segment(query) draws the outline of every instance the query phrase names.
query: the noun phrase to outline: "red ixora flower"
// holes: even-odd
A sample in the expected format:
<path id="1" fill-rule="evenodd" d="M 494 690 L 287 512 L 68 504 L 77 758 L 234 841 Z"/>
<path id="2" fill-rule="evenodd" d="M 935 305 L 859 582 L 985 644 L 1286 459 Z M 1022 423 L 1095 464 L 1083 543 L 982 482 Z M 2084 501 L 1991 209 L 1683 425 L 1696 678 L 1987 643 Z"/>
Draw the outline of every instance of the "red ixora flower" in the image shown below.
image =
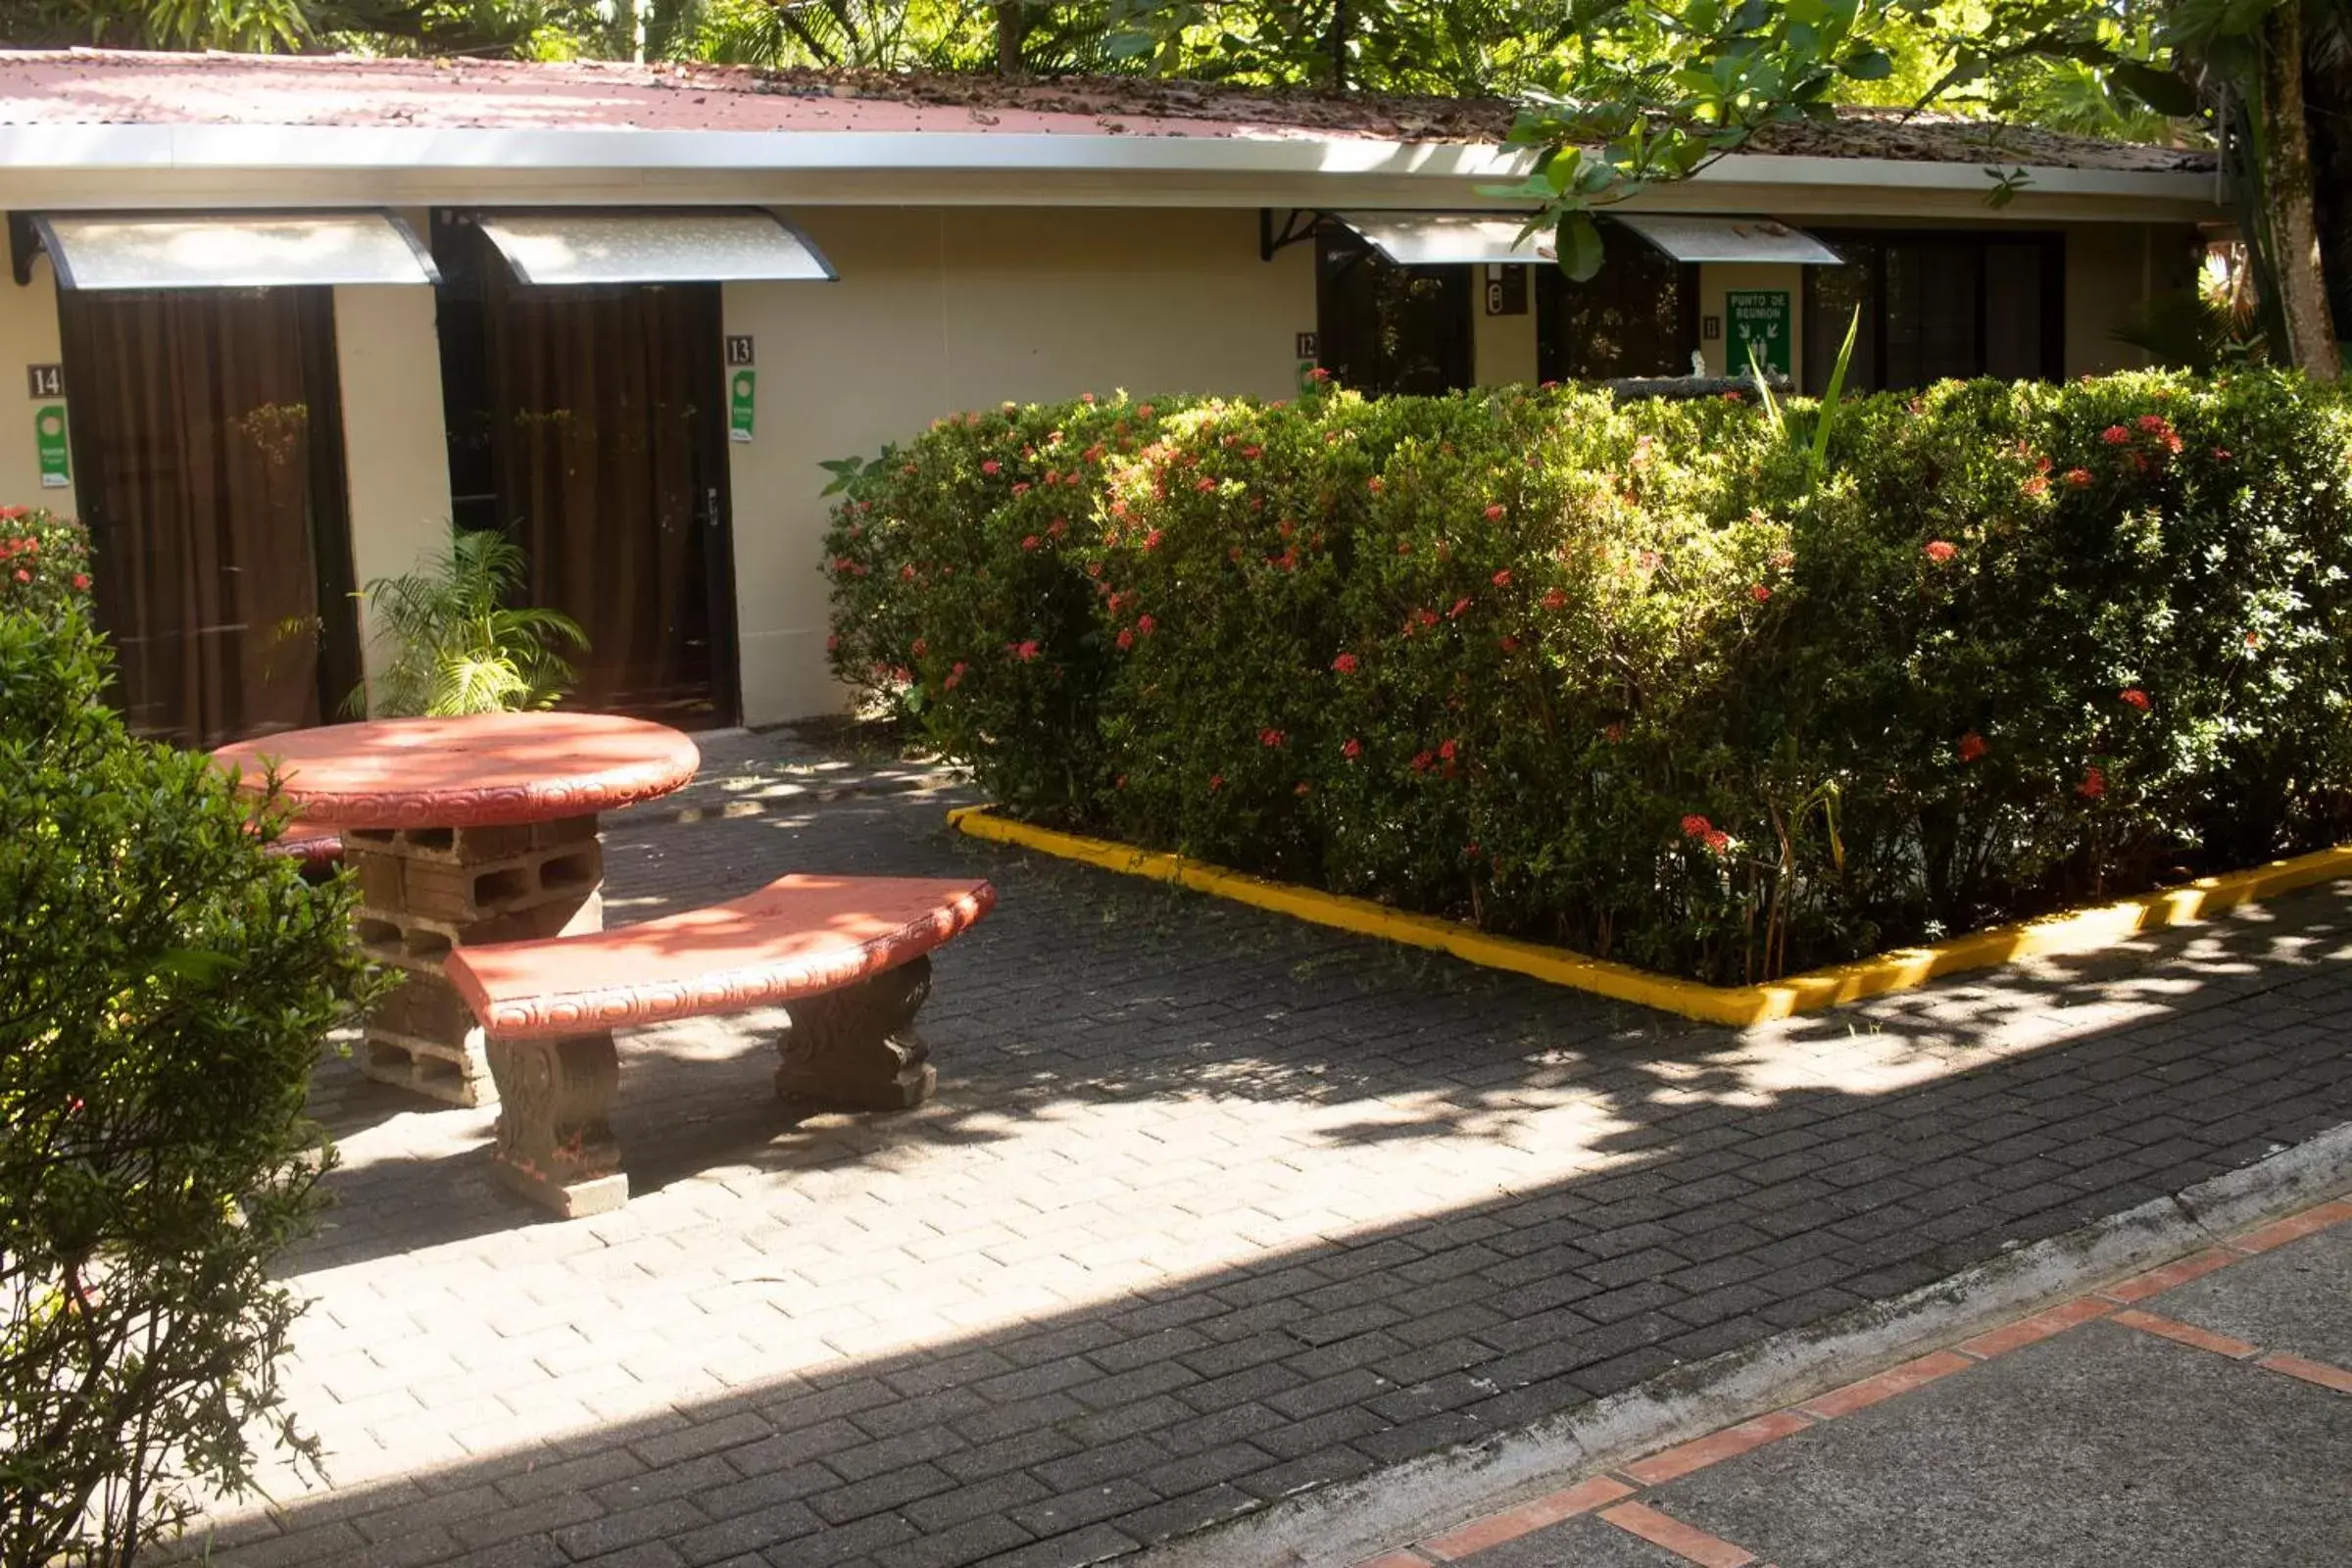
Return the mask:
<path id="1" fill-rule="evenodd" d="M 1034 662 L 1041 655 L 1041 645 L 1037 640 L 1031 639 L 1008 645 L 1008 649 L 1016 659 L 1023 662 Z"/>
<path id="2" fill-rule="evenodd" d="M 1456 758 L 1458 751 L 1458 741 L 1449 738 L 1441 744 L 1438 755 L 1441 759 L 1450 761 Z"/>
<path id="3" fill-rule="evenodd" d="M 1135 626 L 1138 635 L 1148 638 L 1153 634 L 1156 628 L 1156 622 L 1153 616 L 1148 613 L 1139 616 Z"/>
<path id="4" fill-rule="evenodd" d="M 2150 711 L 2151 702 L 2144 690 L 2134 687 L 2123 689 L 2119 694 L 2120 701 L 2143 712 Z"/>
<path id="5" fill-rule="evenodd" d="M 1303 798 L 1311 794 L 1311 785 L 1305 781 L 1301 781 L 1296 784 L 1294 791 L 1296 796 Z"/>
<path id="6" fill-rule="evenodd" d="M 1328 382 L 1332 377 L 1332 372 L 1327 368 L 1320 367 L 1315 367 L 1307 372 L 1308 379 L 1318 384 Z"/>
<path id="7" fill-rule="evenodd" d="M 1135 640 L 1134 631 L 1130 628 L 1122 627 L 1117 634 L 1115 641 L 1118 648 L 1123 651 L 1131 649 Z"/>
<path id="8" fill-rule="evenodd" d="M 2079 467 L 2068 470 L 2062 477 L 2064 482 L 2072 488 L 2087 488 L 2093 481 L 2093 476 L 2088 470 Z"/>
<path id="9" fill-rule="evenodd" d="M 926 639 L 918 636 L 911 645 L 911 652 L 915 658 L 920 659 L 927 655 L 928 647 Z"/>
<path id="10" fill-rule="evenodd" d="M 1958 551 L 1956 546 L 1947 541 L 1938 539 L 1928 541 L 1924 547 L 1924 553 L 1931 561 L 1939 564 L 1950 561 L 1956 557 Z"/>
<path id="11" fill-rule="evenodd" d="M 1031 534 L 1023 538 L 1021 546 L 1024 551 L 1034 551 L 1040 548 L 1043 542 L 1039 535 Z"/>
<path id="12" fill-rule="evenodd" d="M 1556 611 L 1564 608 L 1567 602 L 1566 594 L 1560 589 L 1555 587 L 1546 591 L 1542 600 L 1543 607 L 1547 610 Z"/>
<path id="13" fill-rule="evenodd" d="M 1692 813 L 1687 815 L 1682 819 L 1681 828 L 1686 837 L 1695 840 L 1702 839 L 1714 829 L 1709 819 L 1702 814 Z"/>
<path id="14" fill-rule="evenodd" d="M 1413 757 L 1410 764 L 1415 773 L 1425 773 L 1433 766 L 1436 760 L 1434 754 L 1424 749 Z"/>
<path id="15" fill-rule="evenodd" d="M 2161 416 L 2153 414 L 2140 416 L 2135 422 L 2141 430 L 2153 433 L 2170 429 L 2169 421 Z"/>
<path id="16" fill-rule="evenodd" d="M 85 573 L 77 573 L 71 579 L 73 588 L 81 591 L 87 591 L 91 585 L 91 578 Z"/>
<path id="17" fill-rule="evenodd" d="M 1756 603 L 1761 604 L 1769 601 L 1772 596 L 1772 590 L 1767 586 L 1761 583 L 1751 585 L 1749 592 L 1751 597 Z"/>
<path id="18" fill-rule="evenodd" d="M 1511 580 L 1512 574 L 1509 568 L 1503 568 L 1494 572 L 1491 580 L 1495 587 L 1507 587 Z"/>
<path id="19" fill-rule="evenodd" d="M 2045 493 L 2048 488 L 2047 478 L 2037 475 L 2029 478 L 2022 483 L 2021 488 L 2022 493 L 2029 496 L 2037 496 Z"/>
<path id="20" fill-rule="evenodd" d="M 992 459 L 983 462 L 981 466 L 982 472 L 986 475 L 995 475 L 1001 471 L 1002 465 L 999 461 Z"/>
<path id="21" fill-rule="evenodd" d="M 1955 748 L 1957 758 L 1962 764 L 1970 763 L 1984 757 L 1989 750 L 1988 744 L 1980 733 L 1971 730 L 1960 737 Z"/>
<path id="22" fill-rule="evenodd" d="M 1468 595 L 1458 599 L 1447 612 L 1448 618 L 1458 617 L 1471 607 L 1472 600 Z"/>
<path id="23" fill-rule="evenodd" d="M 1330 667 L 1340 674 L 1353 674 L 1359 666 L 1358 659 L 1350 653 L 1343 652 L 1334 659 Z"/>
<path id="24" fill-rule="evenodd" d="M 1351 737 L 1345 742 L 1341 749 L 1343 756 L 1351 762 L 1361 757 L 1362 746 L 1359 739 Z"/>
<path id="25" fill-rule="evenodd" d="M 1287 735 L 1282 729 L 1268 727 L 1261 730 L 1258 736 L 1261 746 L 1270 749 L 1279 749 L 1286 745 Z"/>
<path id="26" fill-rule="evenodd" d="M 841 645 L 841 640 L 838 634 L 829 634 L 826 640 L 826 648 L 828 652 L 837 652 Z"/>
<path id="27" fill-rule="evenodd" d="M 943 689 L 953 690 L 960 682 L 968 667 L 964 662 L 956 662 L 943 681 Z"/>
<path id="28" fill-rule="evenodd" d="M 1012 487 L 1012 493 L 1016 496 L 1025 494 L 1031 487 L 1028 481 L 1017 481 Z"/>
<path id="29" fill-rule="evenodd" d="M 1730 835 L 1722 830 L 1712 830 L 1703 836 L 1702 842 L 1708 852 L 1720 857 L 1728 853 L 1731 845 Z"/>
<path id="30" fill-rule="evenodd" d="M 1506 514 L 1506 509 L 1498 503 L 1486 508 L 1484 514 L 1489 522 L 1500 521 Z"/>
<path id="31" fill-rule="evenodd" d="M 2106 783 L 2102 770 L 2096 765 L 2087 766 L 2081 782 L 2077 787 L 2077 793 L 2086 799 L 2095 800 L 2106 792 Z"/>
<path id="32" fill-rule="evenodd" d="M 1625 725 L 1620 722 L 1613 722 L 1603 727 L 1602 735 L 1605 742 L 1611 745 L 1621 744 L 1625 737 Z"/>
<path id="33" fill-rule="evenodd" d="M 1155 528 L 1149 531 L 1143 543 L 1143 548 L 1147 553 L 1154 551 L 1164 542 L 1164 534 L 1162 530 Z"/>
<path id="34" fill-rule="evenodd" d="M 1211 775 L 1207 783 L 1207 789 L 1212 793 L 1219 790 L 1224 782 L 1221 773 Z"/>
<path id="35" fill-rule="evenodd" d="M 2121 423 L 2106 428 L 2102 433 L 2102 440 L 2111 445 L 2126 445 L 2132 440 L 2131 431 Z"/>

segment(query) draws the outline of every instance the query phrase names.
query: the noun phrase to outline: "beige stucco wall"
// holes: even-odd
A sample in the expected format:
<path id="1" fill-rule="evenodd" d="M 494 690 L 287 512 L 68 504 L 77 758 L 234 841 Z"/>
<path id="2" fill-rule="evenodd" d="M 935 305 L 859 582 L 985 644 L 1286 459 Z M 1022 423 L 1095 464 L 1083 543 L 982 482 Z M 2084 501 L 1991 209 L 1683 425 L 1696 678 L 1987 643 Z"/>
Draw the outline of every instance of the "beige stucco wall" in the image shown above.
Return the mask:
<path id="1" fill-rule="evenodd" d="M 355 583 L 363 588 L 372 579 L 406 571 L 447 537 L 452 511 L 433 289 L 422 286 L 336 287 L 334 301 Z M 370 635 L 366 638 L 366 669 L 372 677 L 381 656 Z"/>
<path id="2" fill-rule="evenodd" d="M 1254 211 L 801 209 L 792 214 L 837 268 L 841 282 L 728 284 L 724 296 L 726 332 L 754 334 L 759 375 L 755 440 L 729 448 L 744 718 L 754 725 L 838 710 L 843 697 L 826 670 L 827 585 L 817 568 L 827 512 L 820 460 L 865 453 L 921 431 L 933 417 L 967 408 L 1114 391 L 1293 395 L 1295 334 L 1316 327 L 1312 247 L 1296 245 L 1260 261 Z"/>
<path id="3" fill-rule="evenodd" d="M 1474 384 L 1484 387 L 1535 382 L 1538 376 L 1538 346 L 1534 269 L 1526 269 L 1527 310 L 1518 316 L 1489 316 L 1486 312 L 1488 269 L 1476 269 L 1472 301 Z"/>
<path id="4" fill-rule="evenodd" d="M 28 366 L 57 364 L 61 361 L 60 334 L 52 271 L 46 256 L 36 259 L 29 286 L 19 286 L 12 277 L 0 271 L 0 408 L 9 411 L 0 417 L 0 505 L 42 506 L 70 515 L 76 506 L 73 487 L 43 490 L 40 486 L 34 428 L 34 410 L 52 400 L 31 398 L 26 373 Z"/>

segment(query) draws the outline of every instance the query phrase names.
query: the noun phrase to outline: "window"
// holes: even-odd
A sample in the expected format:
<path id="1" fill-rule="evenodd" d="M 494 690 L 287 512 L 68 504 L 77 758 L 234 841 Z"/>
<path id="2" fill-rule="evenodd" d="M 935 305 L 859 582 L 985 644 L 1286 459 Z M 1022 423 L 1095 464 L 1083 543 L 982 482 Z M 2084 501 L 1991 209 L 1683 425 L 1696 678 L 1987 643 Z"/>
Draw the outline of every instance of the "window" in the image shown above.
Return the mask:
<path id="1" fill-rule="evenodd" d="M 1325 223 L 1318 231 L 1318 362 L 1344 385 L 1366 394 L 1436 394 L 1472 385 L 1471 269 L 1465 266 L 1400 267 L 1384 259 L 1361 237 L 1339 224 Z"/>
<path id="2" fill-rule="evenodd" d="M 1856 390 L 1914 388 L 1943 378 L 2055 379 L 2063 374 L 2064 246 L 2057 235 L 1887 230 L 1821 234 L 1848 265 L 1806 270 L 1804 387 L 1816 396 L 1823 391 L 1850 320 L 1861 314 L 1846 384 Z"/>
<path id="3" fill-rule="evenodd" d="M 1539 378 L 1545 381 L 1602 380 L 1626 377 L 1688 375 L 1698 343 L 1697 268 L 1679 263 L 1626 227 L 1603 223 L 1603 266 L 1592 280 L 1580 283 L 1568 279 L 1555 265 L 1538 270 L 1536 296 Z"/>

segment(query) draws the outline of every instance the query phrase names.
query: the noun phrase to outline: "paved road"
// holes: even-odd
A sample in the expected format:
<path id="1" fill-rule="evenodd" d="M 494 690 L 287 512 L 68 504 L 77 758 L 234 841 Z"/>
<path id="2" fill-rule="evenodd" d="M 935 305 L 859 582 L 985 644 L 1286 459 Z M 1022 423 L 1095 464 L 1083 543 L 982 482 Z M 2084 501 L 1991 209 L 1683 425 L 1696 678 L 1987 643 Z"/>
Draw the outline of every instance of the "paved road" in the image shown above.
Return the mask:
<path id="1" fill-rule="evenodd" d="M 288 1274 L 317 1304 L 297 1331 L 291 1396 L 330 1454 L 331 1491 L 278 1483 L 279 1509 L 222 1509 L 222 1559 L 248 1568 L 544 1565 L 1050 1568 L 1114 1557 L 1318 1487 L 1522 1427 L 1693 1360 L 1838 1315 L 2254 1160 L 2352 1117 L 2352 900 L 2324 891 L 2098 961 L 2056 963 L 1736 1035 L 947 834 L 941 777 L 889 766 L 825 766 L 803 748 L 760 738 L 727 743 L 694 799 L 612 819 L 608 917 L 615 922 L 737 894 L 790 869 L 991 875 L 998 912 L 940 956 L 924 1028 L 942 1076 L 936 1103 L 903 1117 L 787 1119 L 767 1090 L 774 1013 L 672 1025 L 624 1038 L 616 1129 L 636 1194 L 617 1214 L 560 1224 L 503 1195 L 487 1178 L 488 1113 L 437 1107 L 330 1067 L 316 1100 L 344 1149 L 333 1226 L 293 1259 Z"/>
<path id="2" fill-rule="evenodd" d="M 1422 1568 L 1437 1562 L 1487 1568 L 1736 1568 L 1767 1560 L 1781 1568 L 2313 1568 L 2352 1562 L 2352 1202 L 2336 1201 L 2175 1265 L 1925 1356 L 1905 1367 L 1594 1477 L 1565 1478 L 1558 1490 L 1373 1559 L 1360 1568 Z"/>

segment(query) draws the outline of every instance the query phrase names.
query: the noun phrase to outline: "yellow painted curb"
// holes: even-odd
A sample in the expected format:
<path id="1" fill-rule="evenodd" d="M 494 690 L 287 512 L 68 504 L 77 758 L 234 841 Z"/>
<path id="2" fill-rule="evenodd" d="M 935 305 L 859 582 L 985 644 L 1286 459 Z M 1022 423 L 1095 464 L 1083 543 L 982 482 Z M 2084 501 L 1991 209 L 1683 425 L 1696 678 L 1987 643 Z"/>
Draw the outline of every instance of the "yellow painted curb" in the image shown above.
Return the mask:
<path id="1" fill-rule="evenodd" d="M 1370 901 L 1274 882 L 1163 853 L 1020 823 L 982 806 L 954 808 L 950 824 L 968 835 L 1184 887 L 1320 924 L 1451 955 L 1459 959 L 1713 1023 L 1744 1026 L 1919 986 L 1935 978 L 2031 957 L 2099 951 L 2146 931 L 2194 921 L 2301 888 L 2352 875 L 2352 844 L 2337 847 L 2101 906 L 1981 931 L 1927 947 L 1903 949 L 1760 985 L 1721 987 L 1660 975 L 1553 947 L 1490 934 L 1443 918 L 1401 911 Z"/>

